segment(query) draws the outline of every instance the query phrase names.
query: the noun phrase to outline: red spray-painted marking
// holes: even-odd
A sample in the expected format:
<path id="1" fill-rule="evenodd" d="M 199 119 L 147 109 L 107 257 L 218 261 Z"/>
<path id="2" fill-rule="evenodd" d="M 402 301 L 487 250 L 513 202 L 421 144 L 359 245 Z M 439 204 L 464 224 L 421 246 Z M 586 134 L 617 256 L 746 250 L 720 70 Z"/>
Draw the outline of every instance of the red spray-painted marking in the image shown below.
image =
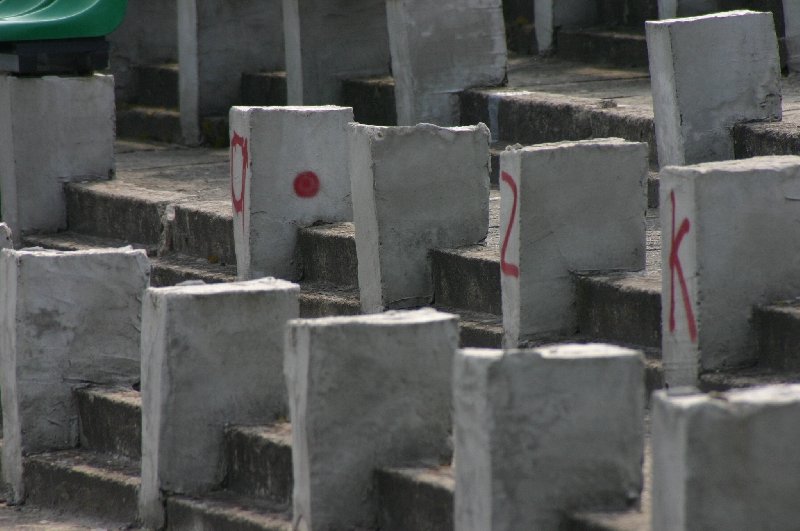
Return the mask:
<path id="1" fill-rule="evenodd" d="M 681 293 L 688 325 L 690 337 L 692 342 L 696 342 L 698 334 L 696 320 L 694 315 L 684 274 L 678 253 L 684 238 L 689 232 L 691 227 L 690 221 L 684 217 L 676 234 L 675 229 L 675 194 L 672 190 L 670 196 L 672 208 L 672 236 L 669 260 L 670 276 L 670 299 L 669 328 L 670 332 L 674 332 L 676 327 L 675 318 L 675 278 L 676 272 L 681 288 Z"/>
<path id="2" fill-rule="evenodd" d="M 244 198 L 247 174 L 249 163 L 248 140 L 234 131 L 231 143 L 230 164 L 231 186 L 231 193 L 234 212 L 237 214 L 242 214 L 242 222 L 244 230 Z M 241 149 L 242 155 L 241 186 L 240 193 L 238 199 L 234 186 L 234 170 L 233 165 L 234 157 L 237 148 Z"/>
<path id="3" fill-rule="evenodd" d="M 313 171 L 306 171 L 305 172 L 299 173 L 294 180 L 293 184 L 296 195 L 302 198 L 312 198 L 316 196 L 320 189 L 320 179 Z"/>
<path id="4" fill-rule="evenodd" d="M 519 278 L 520 271 L 518 266 L 507 262 L 506 257 L 507 250 L 516 215 L 518 200 L 518 191 L 517 186 L 512 176 L 506 172 L 502 172 L 501 177 L 502 181 L 509 185 L 513 195 L 513 202 L 510 217 L 508 223 L 508 228 L 505 235 L 501 251 L 501 270 L 504 275 Z"/>

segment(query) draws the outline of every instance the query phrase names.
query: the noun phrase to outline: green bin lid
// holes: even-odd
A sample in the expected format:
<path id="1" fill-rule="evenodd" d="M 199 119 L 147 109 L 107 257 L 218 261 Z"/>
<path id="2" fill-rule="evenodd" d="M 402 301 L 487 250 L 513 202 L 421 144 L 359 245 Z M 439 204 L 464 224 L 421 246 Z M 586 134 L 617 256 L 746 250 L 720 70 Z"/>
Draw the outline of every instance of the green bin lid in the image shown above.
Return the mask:
<path id="1" fill-rule="evenodd" d="M 40 40 L 71 39 L 106 36 L 119 26 L 124 18 L 128 0 L 0 0 L 0 42 L 8 42 Z"/>

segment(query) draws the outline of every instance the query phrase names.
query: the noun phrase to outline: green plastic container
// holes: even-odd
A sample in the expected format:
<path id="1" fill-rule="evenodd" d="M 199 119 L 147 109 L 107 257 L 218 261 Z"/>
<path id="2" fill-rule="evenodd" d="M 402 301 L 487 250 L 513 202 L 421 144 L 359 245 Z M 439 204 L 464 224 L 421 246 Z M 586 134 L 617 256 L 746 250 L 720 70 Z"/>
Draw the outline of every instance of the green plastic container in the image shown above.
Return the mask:
<path id="1" fill-rule="evenodd" d="M 0 42 L 11 42 L 41 40 L 74 39 L 106 36 L 119 26 L 123 20 L 127 6 L 127 0 L 0 0 Z"/>

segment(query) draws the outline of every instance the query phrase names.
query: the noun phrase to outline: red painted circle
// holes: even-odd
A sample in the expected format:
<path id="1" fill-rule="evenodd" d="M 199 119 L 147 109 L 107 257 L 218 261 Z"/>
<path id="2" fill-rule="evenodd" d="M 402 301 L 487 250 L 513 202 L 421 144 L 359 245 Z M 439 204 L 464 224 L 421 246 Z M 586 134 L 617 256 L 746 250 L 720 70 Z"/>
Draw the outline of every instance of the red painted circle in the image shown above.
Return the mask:
<path id="1" fill-rule="evenodd" d="M 312 171 L 306 171 L 297 175 L 294 181 L 294 188 L 296 195 L 302 198 L 310 198 L 314 197 L 318 194 L 320 187 L 320 181 L 318 176 Z"/>

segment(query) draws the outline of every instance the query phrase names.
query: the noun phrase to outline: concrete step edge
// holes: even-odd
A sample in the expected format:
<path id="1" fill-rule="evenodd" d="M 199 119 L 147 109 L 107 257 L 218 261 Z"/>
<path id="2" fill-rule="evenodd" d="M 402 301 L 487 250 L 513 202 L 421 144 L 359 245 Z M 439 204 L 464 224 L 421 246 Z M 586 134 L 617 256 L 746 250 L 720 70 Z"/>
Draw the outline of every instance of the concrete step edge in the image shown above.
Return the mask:
<path id="1" fill-rule="evenodd" d="M 80 444 L 82 449 L 122 456 L 135 460 L 141 459 L 141 428 L 142 406 L 140 393 L 133 389 L 90 387 L 75 391 L 78 406 L 80 427 Z"/>
<path id="2" fill-rule="evenodd" d="M 290 505 L 293 485 L 293 475 L 291 453 L 291 425 L 287 422 L 280 422 L 271 425 L 263 426 L 230 426 L 225 433 L 225 453 L 226 473 L 224 483 L 226 489 L 242 495 L 271 500 L 279 504 Z"/>
<path id="3" fill-rule="evenodd" d="M 252 507 L 247 504 L 233 502 L 237 498 L 232 496 L 230 500 L 209 497 L 193 497 L 173 495 L 168 497 L 166 501 L 167 529 L 224 529 L 228 531 L 292 531 L 291 516 L 286 512 L 274 512 Z"/>

